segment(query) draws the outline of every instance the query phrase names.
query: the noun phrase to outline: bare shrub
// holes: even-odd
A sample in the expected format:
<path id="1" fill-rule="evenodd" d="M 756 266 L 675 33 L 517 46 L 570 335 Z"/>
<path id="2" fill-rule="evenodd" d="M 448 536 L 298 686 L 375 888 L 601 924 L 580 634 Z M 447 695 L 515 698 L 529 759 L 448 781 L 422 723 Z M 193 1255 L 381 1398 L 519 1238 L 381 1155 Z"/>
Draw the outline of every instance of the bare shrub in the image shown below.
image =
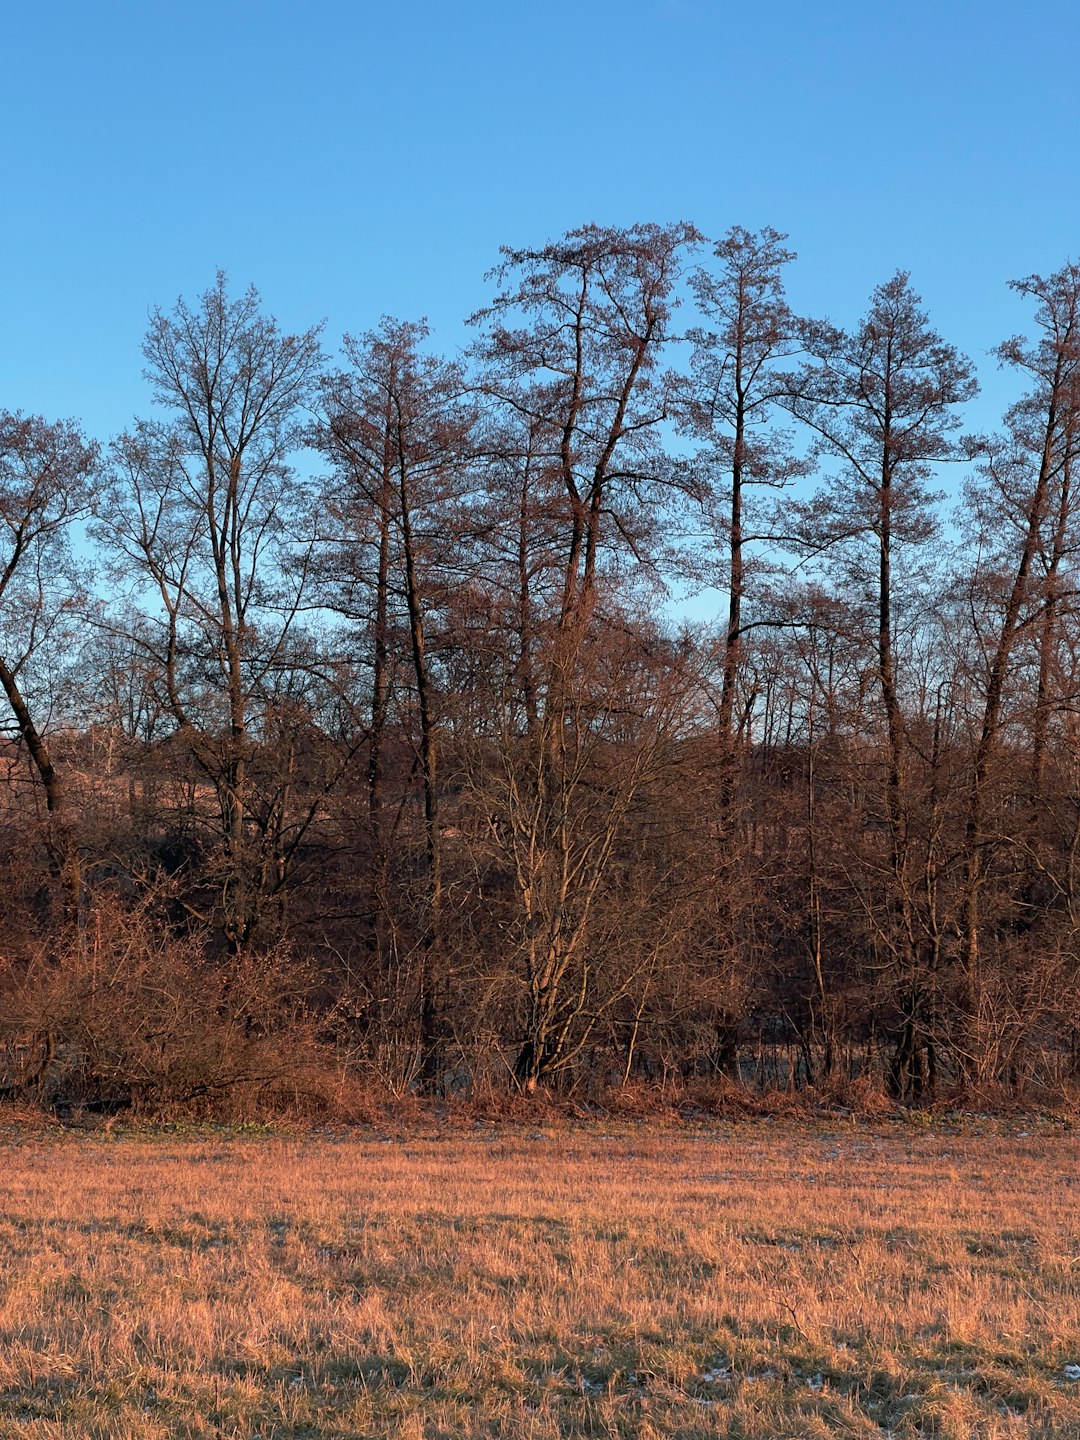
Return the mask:
<path id="1" fill-rule="evenodd" d="M 44 1101 L 60 1108 L 160 1110 L 181 1105 L 239 1113 L 279 1105 L 311 1089 L 314 1052 L 306 999 L 311 983 L 308 971 L 284 946 L 227 957 L 210 955 L 200 935 L 174 935 L 151 918 L 146 909 L 127 910 L 112 899 L 98 900 L 84 924 L 54 947 L 39 946 L 22 964 L 8 960 L 1 971 L 0 1043 L 6 1055 L 11 1091 L 35 1090 Z"/>

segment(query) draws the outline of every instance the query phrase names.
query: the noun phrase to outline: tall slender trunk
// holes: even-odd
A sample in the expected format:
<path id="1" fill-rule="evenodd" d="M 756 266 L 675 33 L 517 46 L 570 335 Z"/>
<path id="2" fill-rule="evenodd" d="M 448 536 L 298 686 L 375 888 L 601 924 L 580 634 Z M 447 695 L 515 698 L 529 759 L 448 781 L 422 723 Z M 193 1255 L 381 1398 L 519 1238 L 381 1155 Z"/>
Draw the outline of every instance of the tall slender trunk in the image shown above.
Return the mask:
<path id="1" fill-rule="evenodd" d="M 223 887 L 224 904 L 223 927 L 229 952 L 238 955 L 252 938 L 259 917 L 257 902 L 253 903 L 246 880 L 243 857 L 248 796 L 247 703 L 243 674 L 244 627 L 238 530 L 242 458 L 239 453 L 230 454 L 227 464 L 219 465 L 212 449 L 206 448 L 207 486 L 204 508 L 214 570 L 220 628 L 218 659 L 225 685 L 229 732 L 227 757 L 219 772 L 218 794 L 229 869 Z M 224 481 L 219 475 L 219 468 L 225 471 Z"/>
<path id="2" fill-rule="evenodd" d="M 1039 658 L 1035 705 L 1032 723 L 1032 744 L 1030 782 L 1032 802 L 1037 806 L 1043 795 L 1044 772 L 1050 716 L 1053 706 L 1052 692 L 1055 644 L 1057 640 L 1061 599 L 1060 586 L 1060 570 L 1066 551 L 1073 501 L 1071 490 L 1072 455 L 1070 447 L 1063 458 L 1057 512 L 1047 565 L 1043 611 L 1039 633 L 1038 648 Z"/>
<path id="3" fill-rule="evenodd" d="M 728 593 L 728 614 L 721 681 L 721 693 L 718 720 L 721 742 L 724 748 L 720 798 L 722 821 L 726 821 L 733 798 L 736 740 L 733 723 L 735 698 L 741 654 L 742 607 L 745 590 L 745 571 L 743 549 L 742 497 L 746 442 L 746 403 L 741 374 L 742 357 L 740 352 L 736 357 L 736 394 L 735 429 L 731 476 Z"/>
<path id="4" fill-rule="evenodd" d="M 389 596 L 391 505 L 394 481 L 392 457 L 389 450 L 389 412 L 387 418 L 387 444 L 379 493 L 378 520 L 379 543 L 375 584 L 375 607 L 369 743 L 366 778 L 368 806 L 368 821 L 371 850 L 371 917 L 368 941 L 371 949 L 380 957 L 385 954 L 388 917 L 386 887 L 388 858 L 383 827 L 384 776 L 383 749 L 388 714 L 390 658 L 389 645 Z"/>
<path id="5" fill-rule="evenodd" d="M 893 469 L 892 411 L 889 390 L 891 383 L 892 345 L 891 339 L 887 349 L 886 392 L 882 424 L 882 447 L 879 502 L 878 651 L 879 684 L 886 721 L 887 751 L 885 786 L 885 805 L 890 837 L 890 862 L 895 890 L 894 903 L 897 907 L 901 930 L 900 942 L 907 950 L 906 960 L 909 968 L 915 962 L 915 942 L 908 884 L 908 833 L 906 800 L 903 788 L 904 727 L 899 698 L 892 619 Z"/>
<path id="6" fill-rule="evenodd" d="M 1040 539 L 1054 467 L 1054 444 L 1057 438 L 1057 390 L 1063 365 L 1060 361 L 1048 409 L 1038 475 L 1024 518 L 1024 537 L 988 669 L 981 727 L 973 758 L 971 785 L 968 794 L 968 816 L 965 823 L 965 867 L 963 871 L 962 961 L 965 974 L 968 1032 L 965 1061 L 969 1074 L 980 1074 L 985 1063 L 978 1037 L 978 1011 L 981 1000 L 981 977 L 979 973 L 979 903 L 986 867 L 984 844 L 986 786 L 998 736 L 1009 662 L 1020 630 L 1021 613 L 1030 588 L 1031 569 Z"/>
<path id="7" fill-rule="evenodd" d="M 721 677 L 721 691 L 717 722 L 719 741 L 719 765 L 717 811 L 717 875 L 716 898 L 718 929 L 729 967 L 737 969 L 738 923 L 736 898 L 739 871 L 736 838 L 736 785 L 738 758 L 737 727 L 735 721 L 735 699 L 741 659 L 742 606 L 745 588 L 742 503 L 746 442 L 746 402 L 742 372 L 742 346 L 736 349 L 735 396 L 735 430 L 731 469 L 730 522 L 728 557 L 728 614 Z M 725 1008 L 718 1023 L 718 1038 L 721 1049 L 729 1048 L 736 1024 Z"/>
<path id="8" fill-rule="evenodd" d="M 408 467 L 401 452 L 397 471 L 405 573 L 405 593 L 420 726 L 420 757 L 423 789 L 425 846 L 427 863 L 427 905 L 422 943 L 423 955 L 420 978 L 420 1014 L 421 1080 L 428 1087 L 435 1083 L 438 1059 L 438 1001 L 435 989 L 441 985 L 442 943 L 442 885 L 438 803 L 438 748 L 437 725 L 426 647 L 422 598 L 414 532 Z"/>
<path id="9" fill-rule="evenodd" d="M 1022 546 L 1006 601 L 989 665 L 981 725 L 972 766 L 965 831 L 962 918 L 962 961 L 965 979 L 967 1032 L 964 1059 L 965 1070 L 973 1078 L 981 1077 L 986 1063 L 977 1020 L 981 1001 L 980 952 L 980 895 L 986 867 L 984 826 L 987 783 L 999 733 L 1005 683 L 1009 665 L 1020 627 L 1022 610 L 1029 593 L 1031 570 L 1038 550 L 1055 464 L 1055 443 L 1058 437 L 1058 394 L 1065 361 L 1060 355 L 1050 394 L 1038 475 L 1026 509 Z"/>
<path id="10" fill-rule="evenodd" d="M 528 542 L 530 513 L 529 499 L 531 478 L 528 458 L 523 469 L 520 493 L 517 544 L 518 586 L 518 639 L 519 655 L 518 664 L 528 735 L 535 736 L 538 723 L 538 713 L 533 654 L 533 625 Z"/>
<path id="11" fill-rule="evenodd" d="M 927 1018 L 925 1011 L 925 990 L 920 972 L 920 947 L 909 881 L 910 841 L 908 813 L 909 799 L 904 790 L 905 727 L 900 702 L 892 614 L 893 505 L 894 490 L 891 387 L 893 347 L 889 339 L 887 353 L 878 508 L 879 540 L 877 651 L 880 694 L 886 722 L 886 752 L 884 798 L 889 837 L 889 863 L 892 879 L 890 942 L 899 950 L 903 1000 L 903 1017 L 890 1072 L 895 1093 L 921 1096 L 925 1085 L 924 1065 Z"/>
<path id="12" fill-rule="evenodd" d="M 817 785 L 813 703 L 811 701 L 807 741 L 808 762 L 807 769 L 807 822 L 809 935 L 815 992 L 811 1005 L 811 1014 L 816 1014 L 811 1033 L 813 1037 L 820 1032 L 822 1044 L 822 1073 L 825 1079 L 831 1078 L 835 1067 L 835 1050 L 832 1008 L 824 971 L 824 933 L 817 851 L 818 838 L 816 792 Z M 808 1051 L 807 1064 L 809 1073 L 812 1062 Z"/>

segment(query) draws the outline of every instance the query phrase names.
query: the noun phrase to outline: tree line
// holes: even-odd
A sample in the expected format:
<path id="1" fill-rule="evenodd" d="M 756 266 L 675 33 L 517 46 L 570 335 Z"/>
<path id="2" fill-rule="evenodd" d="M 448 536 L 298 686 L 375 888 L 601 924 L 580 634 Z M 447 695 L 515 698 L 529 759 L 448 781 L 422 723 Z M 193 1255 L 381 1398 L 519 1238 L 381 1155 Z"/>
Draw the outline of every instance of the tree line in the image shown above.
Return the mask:
<path id="1" fill-rule="evenodd" d="M 786 236 L 736 228 L 714 243 L 688 225 L 585 226 L 537 249 L 504 249 L 467 349 L 440 356 L 424 323 L 387 318 L 327 356 L 320 329 L 285 334 L 252 288 L 236 298 L 222 274 L 202 297 L 153 312 L 143 348 L 151 416 L 101 444 L 74 423 L 0 411 L 0 682 L 6 695 L 0 1037 L 4 1090 L 69 1103 L 144 1105 L 292 1094 L 554 1088 L 579 1095 L 642 1082 L 881 1087 L 916 1103 L 943 1092 L 1062 1087 L 1080 1070 L 1077 937 L 1080 932 L 1080 672 L 1073 465 L 1080 432 L 1080 265 L 1012 282 L 1029 309 L 1029 332 L 999 346 L 1017 396 L 992 435 L 963 433 L 976 381 L 972 362 L 936 332 L 904 272 L 876 287 L 852 329 L 793 313 L 785 296 Z"/>

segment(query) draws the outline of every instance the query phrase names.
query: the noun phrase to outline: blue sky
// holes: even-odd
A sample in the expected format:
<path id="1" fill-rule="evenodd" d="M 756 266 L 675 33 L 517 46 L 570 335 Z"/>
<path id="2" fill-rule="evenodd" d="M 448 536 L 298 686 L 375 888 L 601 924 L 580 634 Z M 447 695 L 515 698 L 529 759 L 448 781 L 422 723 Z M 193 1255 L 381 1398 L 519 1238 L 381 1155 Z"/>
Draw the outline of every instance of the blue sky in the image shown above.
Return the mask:
<path id="1" fill-rule="evenodd" d="M 201 293 L 222 265 L 237 289 L 253 281 L 282 323 L 294 329 L 326 318 L 328 345 L 388 314 L 429 317 L 445 349 L 464 342 L 463 317 L 487 298 L 484 276 L 502 243 L 534 245 L 575 225 L 689 218 L 711 236 L 735 223 L 786 229 L 800 258 L 790 277 L 793 302 L 803 310 L 853 322 L 874 284 L 909 268 L 939 330 L 978 360 L 986 392 L 972 423 L 988 425 L 1010 393 L 985 351 L 1028 319 L 1004 282 L 1080 256 L 1080 171 L 1075 76 L 1080 7 L 1052 0 L 888 4 L 784 0 L 607 0 L 374 4 L 280 0 L 138 0 L 6 0 L 2 10 L 0 297 L 0 406 L 80 419 L 103 438 L 148 406 L 138 349 L 150 306 Z"/>

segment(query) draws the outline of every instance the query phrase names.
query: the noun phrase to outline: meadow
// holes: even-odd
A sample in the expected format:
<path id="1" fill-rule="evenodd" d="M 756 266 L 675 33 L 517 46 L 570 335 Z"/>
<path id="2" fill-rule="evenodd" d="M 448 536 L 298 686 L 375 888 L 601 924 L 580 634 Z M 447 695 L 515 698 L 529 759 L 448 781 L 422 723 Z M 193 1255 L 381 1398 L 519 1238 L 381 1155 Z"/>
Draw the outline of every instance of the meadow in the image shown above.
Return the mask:
<path id="1" fill-rule="evenodd" d="M 0 1435 L 31 1437 L 392 1437 L 407 1440 L 708 1437 L 956 1437 L 1080 1437 L 1080 1139 L 1061 1130 L 1002 1133 L 861 1127 L 841 1120 L 822 1129 L 765 1122 L 685 1129 L 470 1126 L 439 1134 L 79 1133 L 57 1127 L 6 1131 L 0 1138 Z"/>

